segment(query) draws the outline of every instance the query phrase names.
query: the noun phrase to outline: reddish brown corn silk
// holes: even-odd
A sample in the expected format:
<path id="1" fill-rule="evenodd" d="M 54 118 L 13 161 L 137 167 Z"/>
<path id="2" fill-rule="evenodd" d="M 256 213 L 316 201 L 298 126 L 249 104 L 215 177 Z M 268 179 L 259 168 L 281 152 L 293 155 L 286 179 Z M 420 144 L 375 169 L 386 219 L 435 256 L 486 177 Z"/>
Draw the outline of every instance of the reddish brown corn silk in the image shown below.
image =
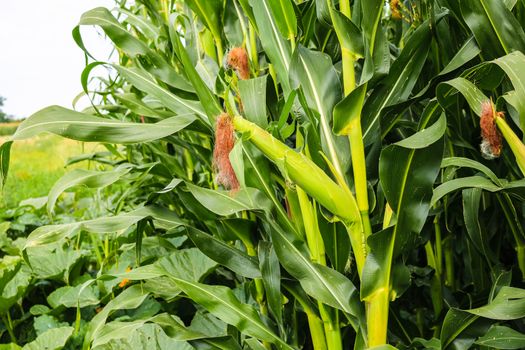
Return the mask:
<path id="1" fill-rule="evenodd" d="M 238 47 L 239 48 L 234 48 L 229 51 L 227 58 L 227 65 L 236 71 L 240 79 L 245 80 L 250 78 L 249 65 L 247 53 L 244 48 Z"/>
<path id="2" fill-rule="evenodd" d="M 481 149 L 482 156 L 487 159 L 493 159 L 500 156 L 502 147 L 502 136 L 496 125 L 494 115 L 495 114 L 494 107 L 491 101 L 487 101 L 482 104 L 482 109 L 480 119 L 480 124 L 482 140 L 480 147 Z M 501 112 L 497 112 L 497 117 L 502 117 L 505 115 Z"/>
<path id="3" fill-rule="evenodd" d="M 215 143 L 213 155 L 213 166 L 216 173 L 216 182 L 226 188 L 234 191 L 239 189 L 239 183 L 229 158 L 229 155 L 234 146 L 235 139 L 234 138 L 234 129 L 231 118 L 227 113 L 223 113 L 217 117 L 215 133 Z"/>

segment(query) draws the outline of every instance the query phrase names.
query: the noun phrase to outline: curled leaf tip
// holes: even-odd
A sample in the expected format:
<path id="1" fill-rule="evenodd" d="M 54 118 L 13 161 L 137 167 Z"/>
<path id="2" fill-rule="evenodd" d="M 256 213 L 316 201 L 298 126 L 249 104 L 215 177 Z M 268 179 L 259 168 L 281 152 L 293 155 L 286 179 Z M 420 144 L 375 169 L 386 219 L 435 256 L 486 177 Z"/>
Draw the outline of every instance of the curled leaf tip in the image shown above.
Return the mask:
<path id="1" fill-rule="evenodd" d="M 213 156 L 213 167 L 217 174 L 216 179 L 217 183 L 230 190 L 235 191 L 239 189 L 239 183 L 229 158 L 229 155 L 234 146 L 235 141 L 234 136 L 234 129 L 231 116 L 227 113 L 223 113 L 217 117 L 215 133 L 215 142 Z"/>
<path id="2" fill-rule="evenodd" d="M 495 113 L 494 106 L 491 101 L 482 102 L 482 109 L 480 119 L 480 124 L 482 141 L 480 147 L 482 156 L 487 159 L 492 159 L 497 158 L 500 156 L 502 148 L 502 136 L 496 125 L 495 116 L 502 117 L 505 115 L 501 112 Z"/>
<path id="3" fill-rule="evenodd" d="M 241 47 L 232 48 L 228 53 L 226 63 L 227 67 L 232 68 L 237 74 L 240 79 L 243 80 L 249 79 L 250 75 L 249 66 L 248 56 L 246 50 Z"/>

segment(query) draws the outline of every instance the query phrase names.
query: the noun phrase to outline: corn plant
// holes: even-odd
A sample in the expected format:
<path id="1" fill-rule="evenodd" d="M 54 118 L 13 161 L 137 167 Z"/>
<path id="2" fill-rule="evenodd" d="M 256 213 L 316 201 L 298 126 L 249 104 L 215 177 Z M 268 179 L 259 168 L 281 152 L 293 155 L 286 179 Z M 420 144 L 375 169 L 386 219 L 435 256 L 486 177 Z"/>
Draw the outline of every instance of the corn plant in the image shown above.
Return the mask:
<path id="1" fill-rule="evenodd" d="M 87 65 L 81 75 L 82 86 L 93 106 L 80 112 L 53 105 L 37 112 L 21 124 L 11 140 L 0 147 L 1 181 L 7 177 L 11 142 L 46 132 L 81 141 L 102 143 L 108 151 L 75 158 L 101 164 L 98 170 L 73 170 L 57 182 L 46 199 L 45 209 L 51 219 L 64 191 L 83 185 L 96 190 L 107 215 L 38 227 L 15 249 L 10 242 L 2 263 L 0 311 L 6 332 L 1 338 L 17 343 L 16 331 L 47 315 L 57 324 L 27 342 L 31 348 L 55 338 L 49 348 L 204 349 L 411 349 L 524 348 L 525 266 L 524 198 L 525 148 L 522 139 L 525 126 L 525 3 L 521 1 L 375 0 L 138 0 L 117 2 L 113 11 L 98 7 L 84 14 L 72 36 L 86 55 Z M 104 62 L 92 56 L 82 40 L 79 26 L 96 26 L 112 41 L 119 56 L 118 62 Z M 54 281 L 44 301 L 28 310 L 28 297 L 35 294 L 32 284 Z M 63 256 L 52 274 L 41 266 L 48 254 Z M 105 76 L 94 76 L 102 66 L 108 71 Z"/>

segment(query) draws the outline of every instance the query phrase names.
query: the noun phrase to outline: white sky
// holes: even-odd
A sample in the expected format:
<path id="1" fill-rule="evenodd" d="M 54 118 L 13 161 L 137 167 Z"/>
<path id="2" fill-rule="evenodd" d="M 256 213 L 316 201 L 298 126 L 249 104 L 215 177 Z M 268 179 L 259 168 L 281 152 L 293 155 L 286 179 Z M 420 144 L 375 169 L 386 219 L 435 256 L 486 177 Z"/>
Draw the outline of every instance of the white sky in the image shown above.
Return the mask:
<path id="1" fill-rule="evenodd" d="M 112 9 L 115 3 L 111 0 L 0 0 L 0 95 L 7 99 L 1 109 L 6 113 L 19 118 L 26 117 L 40 109 L 50 105 L 57 104 L 71 109 L 73 99 L 82 91 L 80 76 L 85 64 L 83 51 L 74 42 L 71 32 L 78 22 L 82 13 L 100 5 Z M 107 61 L 112 46 L 100 34 L 100 28 L 82 26 L 81 31 L 86 48 L 99 60 Z"/>

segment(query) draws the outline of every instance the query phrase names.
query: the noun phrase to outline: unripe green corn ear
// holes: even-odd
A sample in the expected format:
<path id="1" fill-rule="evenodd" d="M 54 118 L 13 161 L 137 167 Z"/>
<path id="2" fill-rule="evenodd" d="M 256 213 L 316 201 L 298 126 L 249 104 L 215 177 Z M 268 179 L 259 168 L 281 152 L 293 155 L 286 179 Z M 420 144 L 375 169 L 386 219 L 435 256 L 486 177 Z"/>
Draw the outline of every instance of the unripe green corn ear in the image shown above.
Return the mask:
<path id="1" fill-rule="evenodd" d="M 272 162 L 283 165 L 290 179 L 302 188 L 322 205 L 343 220 L 349 223 L 360 221 L 360 214 L 354 197 L 338 185 L 321 169 L 311 160 L 304 155 L 293 150 L 264 130 L 253 123 L 239 116 L 233 117 L 233 124 L 236 130 L 240 132 L 249 134 L 249 140 L 269 158 Z"/>
<path id="2" fill-rule="evenodd" d="M 366 256 L 366 241 L 363 234 L 363 226 L 359 209 L 355 198 L 349 190 L 341 187 L 334 181 L 310 159 L 303 154 L 295 151 L 252 122 L 246 120 L 240 116 L 234 116 L 233 123 L 235 130 L 249 135 L 249 140 L 269 159 L 274 163 L 282 166 L 288 177 L 316 201 L 342 220 L 347 229 L 354 253 L 359 274 L 361 274 Z"/>

